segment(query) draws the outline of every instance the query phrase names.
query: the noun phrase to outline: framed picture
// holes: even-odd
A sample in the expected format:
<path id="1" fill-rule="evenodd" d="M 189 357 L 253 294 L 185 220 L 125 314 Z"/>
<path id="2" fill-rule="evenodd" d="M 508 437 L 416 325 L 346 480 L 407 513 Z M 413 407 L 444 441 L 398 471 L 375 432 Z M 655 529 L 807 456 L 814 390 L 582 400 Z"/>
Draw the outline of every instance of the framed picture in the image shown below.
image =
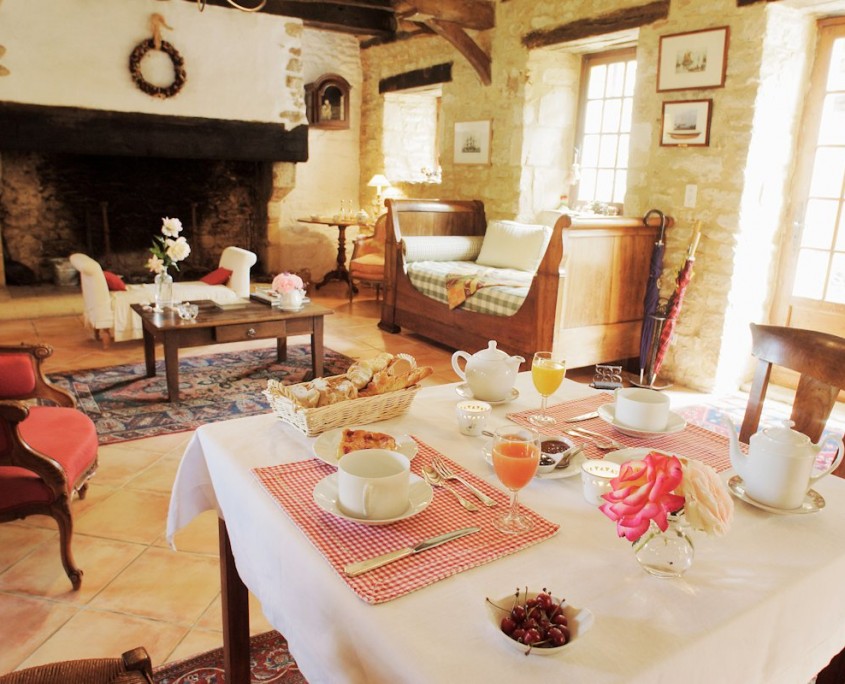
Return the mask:
<path id="1" fill-rule="evenodd" d="M 658 92 L 704 88 L 724 87 L 726 74 L 729 28 L 726 26 L 700 31 L 660 36 L 657 87 Z"/>
<path id="2" fill-rule="evenodd" d="M 661 146 L 709 146 L 712 99 L 698 100 L 667 102 L 663 102 L 663 112 Z"/>
<path id="3" fill-rule="evenodd" d="M 460 122 L 455 123 L 454 150 L 454 164 L 488 164 L 490 159 L 491 121 L 484 121 Z"/>

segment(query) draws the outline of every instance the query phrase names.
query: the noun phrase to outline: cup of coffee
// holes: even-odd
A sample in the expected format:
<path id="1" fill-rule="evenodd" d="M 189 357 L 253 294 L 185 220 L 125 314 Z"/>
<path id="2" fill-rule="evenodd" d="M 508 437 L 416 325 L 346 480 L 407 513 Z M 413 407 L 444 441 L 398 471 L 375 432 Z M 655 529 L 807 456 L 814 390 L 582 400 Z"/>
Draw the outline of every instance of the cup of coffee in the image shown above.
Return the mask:
<path id="1" fill-rule="evenodd" d="M 489 403 L 473 400 L 464 401 L 458 402 L 456 406 L 456 416 L 459 430 L 463 435 L 477 436 L 481 435 L 483 430 L 486 426 L 493 407 Z"/>
<path id="2" fill-rule="evenodd" d="M 341 511 L 348 516 L 370 520 L 382 520 L 400 517 L 409 508 L 409 484 L 410 460 L 400 453 L 385 449 L 365 449 L 351 452 L 343 456 L 338 463 L 337 479 L 338 485 L 338 505 Z"/>
<path id="3" fill-rule="evenodd" d="M 615 409 L 614 418 L 616 423 L 638 430 L 646 432 L 662 432 L 668 425 L 670 401 L 668 396 L 653 389 L 632 387 L 634 388 L 618 388 L 615 392 Z"/>
<path id="4" fill-rule="evenodd" d="M 618 463 L 597 459 L 592 460 L 588 459 L 581 466 L 582 487 L 584 498 L 593 505 L 598 506 L 606 502 L 600 497 L 611 490 L 611 480 L 619 475 L 621 467 Z"/>

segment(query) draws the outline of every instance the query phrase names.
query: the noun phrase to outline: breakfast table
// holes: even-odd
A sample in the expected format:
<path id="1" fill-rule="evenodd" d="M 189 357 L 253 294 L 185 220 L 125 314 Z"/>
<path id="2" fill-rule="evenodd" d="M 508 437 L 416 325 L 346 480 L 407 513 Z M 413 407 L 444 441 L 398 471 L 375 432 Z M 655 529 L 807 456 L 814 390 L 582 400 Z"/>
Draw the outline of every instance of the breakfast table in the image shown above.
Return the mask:
<path id="1" fill-rule="evenodd" d="M 681 578 L 664 579 L 647 574 L 636 562 L 630 543 L 617 536 L 615 524 L 584 499 L 579 476 L 534 480 L 519 493 L 520 503 L 535 515 L 539 532 L 522 544 L 492 529 L 489 516 L 504 510 L 507 497 L 482 452 L 487 439 L 460 434 L 455 420 L 456 384 L 422 388 L 405 415 L 373 424 L 371 429 L 413 436 L 420 446 L 415 461 L 437 451 L 500 503 L 475 513 L 462 510 L 447 490 L 435 489 L 432 503 L 414 517 L 386 527 L 352 524 L 317 508 L 308 488 L 295 488 L 297 472 L 321 478 L 332 468 L 314 457 L 315 440 L 270 414 L 205 425 L 197 430 L 186 449 L 173 487 L 167 529 L 168 540 L 204 510 L 216 510 L 220 518 L 224 632 L 229 682 L 248 681 L 246 588 L 257 598 L 267 619 L 288 641 L 292 654 L 308 682 L 420 682 L 562 681 L 590 683 L 721 682 L 805 684 L 845 645 L 845 481 L 829 476 L 813 484 L 826 506 L 813 514 L 776 515 L 737 500 L 733 524 L 724 538 L 693 533 L 696 553 L 693 567 Z M 499 599 L 526 587 L 533 592 L 544 588 L 593 614 L 594 623 L 557 654 L 524 656 L 499 630 L 484 598 Z M 650 440 L 633 439 L 594 419 L 586 423 L 627 445 L 669 450 L 711 462 L 726 481 L 730 476 L 727 439 L 691 425 L 676 435 Z M 387 545 L 414 545 L 440 526 L 443 532 L 474 523 L 483 530 L 349 580 L 338 570 L 346 560 L 366 558 L 375 540 L 387 536 Z M 540 405 L 529 373 L 521 373 L 516 384 L 519 397 L 494 407 L 489 428 L 508 422 L 508 416 Z M 567 380 L 549 400 L 550 406 L 571 404 L 571 417 L 611 396 Z M 603 454 L 590 444 L 586 456 L 596 459 Z"/>

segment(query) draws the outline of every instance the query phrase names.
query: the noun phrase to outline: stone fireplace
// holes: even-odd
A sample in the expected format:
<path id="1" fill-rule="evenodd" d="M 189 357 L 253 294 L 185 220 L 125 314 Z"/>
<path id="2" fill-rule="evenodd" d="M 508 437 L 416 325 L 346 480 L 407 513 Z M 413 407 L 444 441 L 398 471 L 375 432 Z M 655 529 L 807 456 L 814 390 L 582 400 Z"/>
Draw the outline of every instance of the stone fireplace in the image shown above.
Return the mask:
<path id="1" fill-rule="evenodd" d="M 175 277 L 193 280 L 216 267 L 221 251 L 230 244 L 257 252 L 259 260 L 252 274 L 265 275 L 270 232 L 278 229 L 278 204 L 295 185 L 294 163 L 307 160 L 307 129 L 303 125 L 289 132 L 281 125 L 0 103 L 0 244 L 4 268 L 0 269 L 0 284 L 19 285 L 52 282 L 57 278 L 57 262 L 79 250 L 131 282 L 149 281 L 150 275 L 144 267 L 154 235 L 159 235 L 162 216 L 180 218 L 192 252 Z"/>

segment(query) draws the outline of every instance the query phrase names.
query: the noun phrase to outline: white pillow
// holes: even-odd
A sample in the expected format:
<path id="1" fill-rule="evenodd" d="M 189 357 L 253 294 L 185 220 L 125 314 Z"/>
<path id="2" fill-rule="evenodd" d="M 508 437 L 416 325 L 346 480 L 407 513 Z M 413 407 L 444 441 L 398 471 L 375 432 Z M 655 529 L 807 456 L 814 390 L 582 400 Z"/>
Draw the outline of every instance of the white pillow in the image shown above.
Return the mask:
<path id="1" fill-rule="evenodd" d="M 519 223 L 512 221 L 500 220 L 489 222 L 476 263 L 492 267 L 509 268 L 532 272 L 536 272 L 548 245 L 552 232 L 552 227 Z"/>
<path id="2" fill-rule="evenodd" d="M 402 238 L 402 247 L 406 263 L 422 261 L 474 261 L 480 252 L 483 236 L 415 236 Z"/>

